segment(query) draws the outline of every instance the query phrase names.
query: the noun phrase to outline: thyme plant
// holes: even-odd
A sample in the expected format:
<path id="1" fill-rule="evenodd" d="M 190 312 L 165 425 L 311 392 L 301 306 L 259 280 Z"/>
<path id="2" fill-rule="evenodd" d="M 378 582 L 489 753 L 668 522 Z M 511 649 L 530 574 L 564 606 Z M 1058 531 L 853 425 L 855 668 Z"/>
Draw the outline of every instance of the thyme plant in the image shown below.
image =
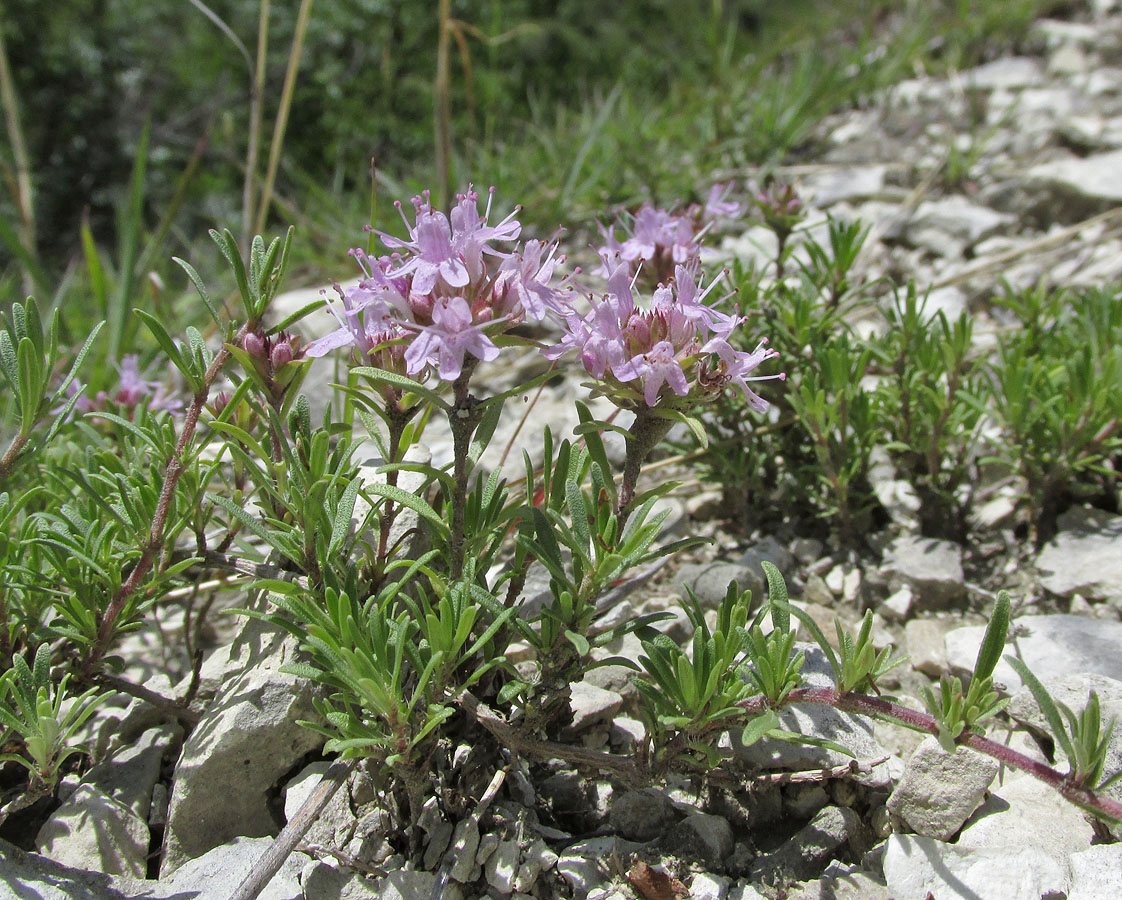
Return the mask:
<path id="1" fill-rule="evenodd" d="M 643 464 L 675 424 L 707 440 L 700 415 L 734 394 L 758 414 L 770 408 L 752 385 L 783 374 L 759 374 L 778 355 L 762 339 L 743 337 L 745 317 L 710 300 L 722 278 L 704 277 L 697 245 L 716 217 L 734 213 L 720 188 L 697 210 L 640 210 L 622 241 L 608 229 L 601 281 L 578 284 L 555 243 L 522 240 L 516 211 L 499 220 L 470 188 L 445 212 L 419 194 L 403 238 L 377 232 L 388 254 L 355 250 L 359 282 L 270 325 L 270 307 L 284 279 L 292 238 L 253 239 L 245 256 L 228 231 L 212 235 L 231 268 L 240 308 L 228 317 L 194 268 L 181 263 L 213 321 L 211 337 L 191 328 L 178 339 L 153 315 L 138 310 L 160 365 L 175 371 L 184 393 L 174 398 L 134 360 L 121 360 L 119 390 L 89 399 L 71 387 L 97 332 L 72 354 L 59 347 L 57 319 L 45 330 L 34 301 L 15 305 L 0 338 L 0 370 L 14 399 L 11 443 L 0 464 L 0 553 L 8 564 L 0 591 L 0 718 L 5 746 L 29 777 L 6 802 L 8 811 L 48 792 L 81 748 L 70 741 L 108 688 L 137 696 L 190 724 L 192 691 L 170 700 L 121 677 L 120 639 L 187 587 L 214 573 L 251 577 L 243 612 L 289 632 L 302 654 L 289 670 L 322 686 L 310 727 L 325 735 L 327 752 L 368 759 L 413 850 L 419 846 L 418 818 L 427 799 L 458 776 L 450 756 L 457 741 L 483 742 L 497 767 L 505 750 L 538 759 L 567 758 L 641 785 L 676 771 L 743 778 L 720 741 L 733 728 L 745 743 L 770 738 L 836 745 L 782 729 L 778 713 L 794 703 L 817 703 L 888 719 L 988 752 L 1043 779 L 1097 815 L 1122 820 L 1122 805 L 1102 794 L 1107 738 L 1096 703 L 1061 714 L 1035 690 L 1073 769 L 1067 776 L 985 739 L 979 725 L 1001 707 L 990 677 L 1006 640 L 1009 599 L 999 600 L 970 684 L 947 678 L 922 715 L 878 695 L 878 682 L 898 661 L 873 646 L 869 616 L 854 635 L 838 628 L 836 650 L 809 616 L 790 604 L 781 573 L 767 565 L 767 603 L 731 587 L 711 620 L 694 600 L 686 608 L 694 630 L 690 654 L 658 632 L 654 615 L 603 628 L 597 622 L 620 590 L 696 540 L 663 541 L 661 500 L 674 486 L 643 481 Z M 545 432 L 525 450 L 519 475 L 480 464 L 508 402 L 545 383 L 571 353 L 579 360 L 590 396 L 606 398 L 622 415 L 599 420 L 578 400 L 578 426 L 571 437 Z M 599 661 L 634 669 L 648 732 L 628 759 L 576 747 L 569 732 L 571 686 Z M 344 416 L 315 422 L 300 385 L 315 359 L 345 349 Z M 828 292 L 827 306 L 845 303 L 859 231 L 835 229 L 831 257 L 814 257 L 803 275 Z M 806 688 L 793 619 L 821 646 L 835 674 L 834 688 Z M 538 370 L 504 391 L 487 392 L 486 367 L 516 353 L 539 354 Z M 830 385 L 856 382 L 871 353 L 844 345 L 828 362 Z M 339 327 L 308 344 L 288 332 L 297 319 L 326 306 Z M 805 369 L 803 412 L 869 423 L 829 402 Z M 425 436 L 439 428 L 451 437 L 452 458 L 442 465 L 417 452 Z M 641 659 L 604 658 L 597 650 L 629 632 L 642 642 Z M 548 597 L 538 610 L 525 603 L 524 587 L 535 564 L 548 574 Z M 556 343 L 528 337 L 527 321 L 555 326 Z M 197 637 L 185 630 L 185 667 L 198 669 Z M 623 460 L 610 456 L 603 436 L 623 434 Z M 379 453 L 373 467 L 356 461 L 366 442 Z M 511 662 L 514 642 L 522 644 L 523 662 Z M 829 458 L 852 465 L 853 449 Z"/>

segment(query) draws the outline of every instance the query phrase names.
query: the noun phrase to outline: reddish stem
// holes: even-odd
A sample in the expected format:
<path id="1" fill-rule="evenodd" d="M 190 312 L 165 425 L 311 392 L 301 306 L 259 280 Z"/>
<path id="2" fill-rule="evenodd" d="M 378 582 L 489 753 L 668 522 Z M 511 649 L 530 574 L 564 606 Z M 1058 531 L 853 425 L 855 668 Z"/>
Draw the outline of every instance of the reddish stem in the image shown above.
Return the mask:
<path id="1" fill-rule="evenodd" d="M 1081 807 L 1099 811 L 1112 818 L 1122 820 L 1122 803 L 1107 797 L 1100 796 L 1056 770 L 1004 745 L 969 730 L 963 732 L 958 739 L 958 743 L 990 756 L 1011 767 L 1023 771 L 1054 788 L 1067 800 Z M 811 703 L 831 706 L 843 711 L 892 720 L 911 729 L 937 735 L 939 731 L 937 722 L 931 715 L 911 709 L 881 698 L 854 693 L 842 693 L 830 688 L 796 688 L 789 693 L 782 704 Z M 754 697 L 737 704 L 750 714 L 762 712 L 770 706 L 764 697 Z"/>
<path id="2" fill-rule="evenodd" d="M 96 641 L 83 666 L 84 676 L 90 677 L 112 641 L 116 622 L 131 596 L 135 593 L 155 562 L 164 542 L 164 534 L 175 488 L 184 470 L 183 457 L 194 435 L 199 418 L 207 400 L 213 382 L 230 356 L 225 344 L 218 352 L 204 375 L 202 388 L 194 396 L 186 414 L 183 428 L 171 458 L 167 463 L 163 485 L 159 496 L 148 539 L 141 548 L 141 556 L 101 617 Z M 245 335 L 257 323 L 246 323 L 231 342 L 239 345 Z"/>

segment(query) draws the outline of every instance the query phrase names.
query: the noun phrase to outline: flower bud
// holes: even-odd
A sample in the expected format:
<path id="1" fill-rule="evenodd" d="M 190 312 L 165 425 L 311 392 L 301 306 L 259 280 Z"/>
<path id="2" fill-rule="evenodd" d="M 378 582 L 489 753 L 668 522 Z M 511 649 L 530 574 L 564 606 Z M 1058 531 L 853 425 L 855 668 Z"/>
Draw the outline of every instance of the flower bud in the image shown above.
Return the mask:
<path id="1" fill-rule="evenodd" d="M 294 353 L 292 345 L 289 339 L 286 337 L 273 346 L 270 357 L 270 361 L 274 374 L 294 360 Z"/>
<path id="2" fill-rule="evenodd" d="M 256 360 L 262 360 L 265 356 L 265 340 L 261 335 L 255 332 L 248 332 L 243 339 L 243 348 L 250 357 Z"/>

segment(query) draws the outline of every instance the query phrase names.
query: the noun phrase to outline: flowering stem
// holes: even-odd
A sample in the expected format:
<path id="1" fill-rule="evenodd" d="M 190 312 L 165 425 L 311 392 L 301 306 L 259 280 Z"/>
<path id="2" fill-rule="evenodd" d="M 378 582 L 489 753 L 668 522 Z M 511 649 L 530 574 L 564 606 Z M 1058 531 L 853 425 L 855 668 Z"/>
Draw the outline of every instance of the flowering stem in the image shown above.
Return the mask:
<path id="1" fill-rule="evenodd" d="M 209 397 L 210 388 L 230 356 L 225 343 L 215 356 L 205 374 L 201 388 L 194 396 L 187 411 L 182 431 L 172 455 L 166 466 L 164 479 L 147 541 L 141 548 L 141 556 L 101 617 L 96 640 L 83 665 L 83 675 L 89 678 L 112 641 L 117 619 L 152 567 L 164 543 L 164 533 L 176 486 L 184 471 L 183 458 L 196 430 L 199 417 Z M 244 325 L 232 342 L 239 346 L 245 335 L 257 325 L 256 321 Z"/>
<path id="2" fill-rule="evenodd" d="M 622 534 L 635 494 L 636 485 L 643 463 L 649 454 L 668 432 L 673 423 L 671 419 L 655 415 L 648 407 L 640 407 L 635 413 L 635 418 L 626 441 L 626 456 L 622 483 L 618 503 L 619 530 Z"/>
<path id="3" fill-rule="evenodd" d="M 469 454 L 471 439 L 482 418 L 484 408 L 467 390 L 475 364 L 469 359 L 453 385 L 455 401 L 449 413 L 449 421 L 453 439 L 455 490 L 452 499 L 452 515 L 450 549 L 450 572 L 452 580 L 458 580 L 463 573 L 464 551 L 464 528 L 468 481 L 471 471 Z"/>
<path id="4" fill-rule="evenodd" d="M 6 477 L 29 439 L 29 435 L 25 435 L 21 433 L 16 435 L 12 440 L 7 450 L 0 459 L 0 480 Z"/>
<path id="5" fill-rule="evenodd" d="M 396 399 L 386 403 L 385 410 L 388 427 L 388 436 L 389 464 L 399 462 L 401 440 L 406 426 L 412 415 L 412 411 L 403 411 L 399 406 L 400 396 Z M 379 543 L 377 557 L 379 563 L 384 562 L 387 556 L 389 535 L 397 512 L 397 507 L 391 500 L 387 500 L 382 510 L 379 520 Z M 392 468 L 386 475 L 387 483 L 392 487 L 397 487 L 398 471 Z"/>

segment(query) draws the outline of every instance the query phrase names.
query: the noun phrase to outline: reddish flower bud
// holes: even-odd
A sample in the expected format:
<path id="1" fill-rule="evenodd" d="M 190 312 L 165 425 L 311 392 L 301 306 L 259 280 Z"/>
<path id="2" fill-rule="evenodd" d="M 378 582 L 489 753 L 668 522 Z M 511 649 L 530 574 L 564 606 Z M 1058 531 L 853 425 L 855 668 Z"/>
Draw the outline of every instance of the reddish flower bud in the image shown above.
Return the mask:
<path id="1" fill-rule="evenodd" d="M 251 332 L 246 334 L 243 340 L 243 349 L 254 359 L 262 359 L 265 355 L 265 339 L 259 334 L 255 332 Z"/>

